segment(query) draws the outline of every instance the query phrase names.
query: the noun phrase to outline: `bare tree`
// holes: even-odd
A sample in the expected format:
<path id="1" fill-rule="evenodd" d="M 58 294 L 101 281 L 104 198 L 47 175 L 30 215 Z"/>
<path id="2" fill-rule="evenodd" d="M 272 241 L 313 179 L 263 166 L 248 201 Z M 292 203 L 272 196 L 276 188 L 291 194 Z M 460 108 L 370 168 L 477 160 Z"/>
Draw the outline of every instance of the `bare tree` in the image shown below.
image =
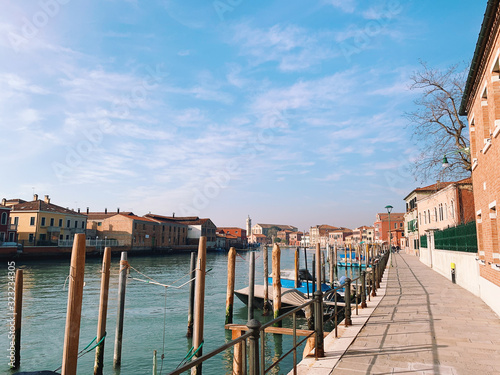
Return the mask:
<path id="1" fill-rule="evenodd" d="M 422 68 L 411 76 L 412 83 L 409 89 L 421 92 L 421 96 L 415 101 L 417 108 L 414 112 L 406 113 L 406 117 L 410 122 L 408 126 L 412 131 L 412 139 L 419 148 L 420 154 L 412 166 L 412 172 L 416 179 L 421 181 L 432 180 L 457 179 L 469 177 L 471 172 L 471 163 L 469 149 L 469 135 L 467 127 L 467 119 L 459 114 L 459 109 L 468 72 L 468 65 L 464 68 L 461 64 L 454 65 L 443 71 L 436 69 L 429 68 L 425 62 L 421 62 Z M 447 168 L 443 170 L 442 163 L 445 154 L 449 164 Z"/>

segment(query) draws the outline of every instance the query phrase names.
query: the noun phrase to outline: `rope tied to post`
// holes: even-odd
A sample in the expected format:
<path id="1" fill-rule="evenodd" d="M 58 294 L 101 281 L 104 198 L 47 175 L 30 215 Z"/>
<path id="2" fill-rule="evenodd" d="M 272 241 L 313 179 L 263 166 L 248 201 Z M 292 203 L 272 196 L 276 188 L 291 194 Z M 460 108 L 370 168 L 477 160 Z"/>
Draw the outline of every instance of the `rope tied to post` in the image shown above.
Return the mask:
<path id="1" fill-rule="evenodd" d="M 176 369 L 186 364 L 200 351 L 203 346 L 204 342 L 204 340 L 203 340 L 197 349 L 193 352 L 194 348 L 194 346 L 192 347 L 191 348 L 183 359 L 176 368 Z"/>
<path id="2" fill-rule="evenodd" d="M 105 332 L 103 336 L 99 342 L 98 342 L 93 346 L 89 349 L 90 346 L 97 340 L 97 336 L 94 337 L 90 343 L 77 354 L 77 358 L 81 358 L 84 355 L 90 352 L 103 343 L 106 337 L 107 332 Z M 62 367 L 62 365 L 53 371 L 55 372 L 59 371 Z"/>

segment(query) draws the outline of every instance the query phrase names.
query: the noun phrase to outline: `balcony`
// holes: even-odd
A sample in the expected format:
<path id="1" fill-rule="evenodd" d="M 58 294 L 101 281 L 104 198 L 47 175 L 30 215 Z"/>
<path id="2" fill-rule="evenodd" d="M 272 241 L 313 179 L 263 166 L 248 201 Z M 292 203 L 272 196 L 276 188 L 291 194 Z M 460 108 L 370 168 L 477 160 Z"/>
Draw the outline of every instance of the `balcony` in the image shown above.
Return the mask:
<path id="1" fill-rule="evenodd" d="M 47 227 L 46 228 L 47 232 L 54 233 L 58 232 L 57 233 L 61 231 L 61 228 L 59 227 L 53 226 L 49 226 Z"/>
<path id="2" fill-rule="evenodd" d="M 9 224 L 8 226 L 8 230 L 11 231 L 17 231 L 17 229 L 18 225 L 16 224 Z"/>
<path id="3" fill-rule="evenodd" d="M 115 247 L 120 246 L 120 245 L 119 241 L 115 239 L 93 240 L 87 239 L 86 242 L 86 246 L 89 247 L 103 248 L 106 247 Z M 59 240 L 58 243 L 58 247 L 72 247 L 73 245 L 74 240 Z"/>

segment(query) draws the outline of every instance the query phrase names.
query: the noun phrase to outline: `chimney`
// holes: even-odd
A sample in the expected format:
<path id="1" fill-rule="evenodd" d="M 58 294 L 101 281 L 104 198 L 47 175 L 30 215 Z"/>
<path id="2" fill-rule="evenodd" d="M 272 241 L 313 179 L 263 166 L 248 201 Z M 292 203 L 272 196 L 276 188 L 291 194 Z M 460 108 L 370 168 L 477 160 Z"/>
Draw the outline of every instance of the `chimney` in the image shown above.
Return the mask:
<path id="1" fill-rule="evenodd" d="M 172 217 L 175 218 L 175 213 L 174 211 Z"/>
<path id="2" fill-rule="evenodd" d="M 107 208 L 105 208 L 105 214 L 107 214 Z"/>
<path id="3" fill-rule="evenodd" d="M 78 207 L 77 212 L 80 213 L 80 208 L 79 209 Z"/>
<path id="4" fill-rule="evenodd" d="M 119 215 L 120 211 L 120 208 L 117 208 L 117 212 Z"/>
<path id="5" fill-rule="evenodd" d="M 7 201 L 6 198 L 3 198 L 2 201 L 2 205 L 5 206 Z"/>
<path id="6" fill-rule="evenodd" d="M 45 203 L 50 204 L 50 199 L 49 195 L 45 195 L 44 198 Z"/>
<path id="7" fill-rule="evenodd" d="M 89 213 L 89 207 L 87 207 L 86 212 L 88 216 Z"/>
<path id="8" fill-rule="evenodd" d="M 38 199 L 38 194 L 34 194 L 33 199 L 35 201 L 39 200 Z"/>

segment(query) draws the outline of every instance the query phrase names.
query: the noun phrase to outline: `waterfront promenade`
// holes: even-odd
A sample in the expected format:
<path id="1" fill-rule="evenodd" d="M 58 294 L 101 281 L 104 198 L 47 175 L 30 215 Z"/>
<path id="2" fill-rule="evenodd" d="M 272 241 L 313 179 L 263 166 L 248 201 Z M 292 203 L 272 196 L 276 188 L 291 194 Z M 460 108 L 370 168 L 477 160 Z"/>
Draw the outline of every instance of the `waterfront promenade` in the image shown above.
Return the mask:
<path id="1" fill-rule="evenodd" d="M 359 331 L 352 336 L 350 345 L 332 345 L 326 352 L 326 357 L 310 365 L 307 371 L 303 366 L 298 373 L 311 375 L 316 374 L 438 374 L 442 375 L 469 374 L 500 374 L 500 318 L 479 298 L 429 268 L 412 255 L 402 254 L 393 254 L 393 267 L 387 269 L 384 278 L 385 295 L 378 304 L 369 317 L 365 318 L 366 323 L 353 321 L 354 326 L 343 329 L 342 337 L 351 330 Z"/>

